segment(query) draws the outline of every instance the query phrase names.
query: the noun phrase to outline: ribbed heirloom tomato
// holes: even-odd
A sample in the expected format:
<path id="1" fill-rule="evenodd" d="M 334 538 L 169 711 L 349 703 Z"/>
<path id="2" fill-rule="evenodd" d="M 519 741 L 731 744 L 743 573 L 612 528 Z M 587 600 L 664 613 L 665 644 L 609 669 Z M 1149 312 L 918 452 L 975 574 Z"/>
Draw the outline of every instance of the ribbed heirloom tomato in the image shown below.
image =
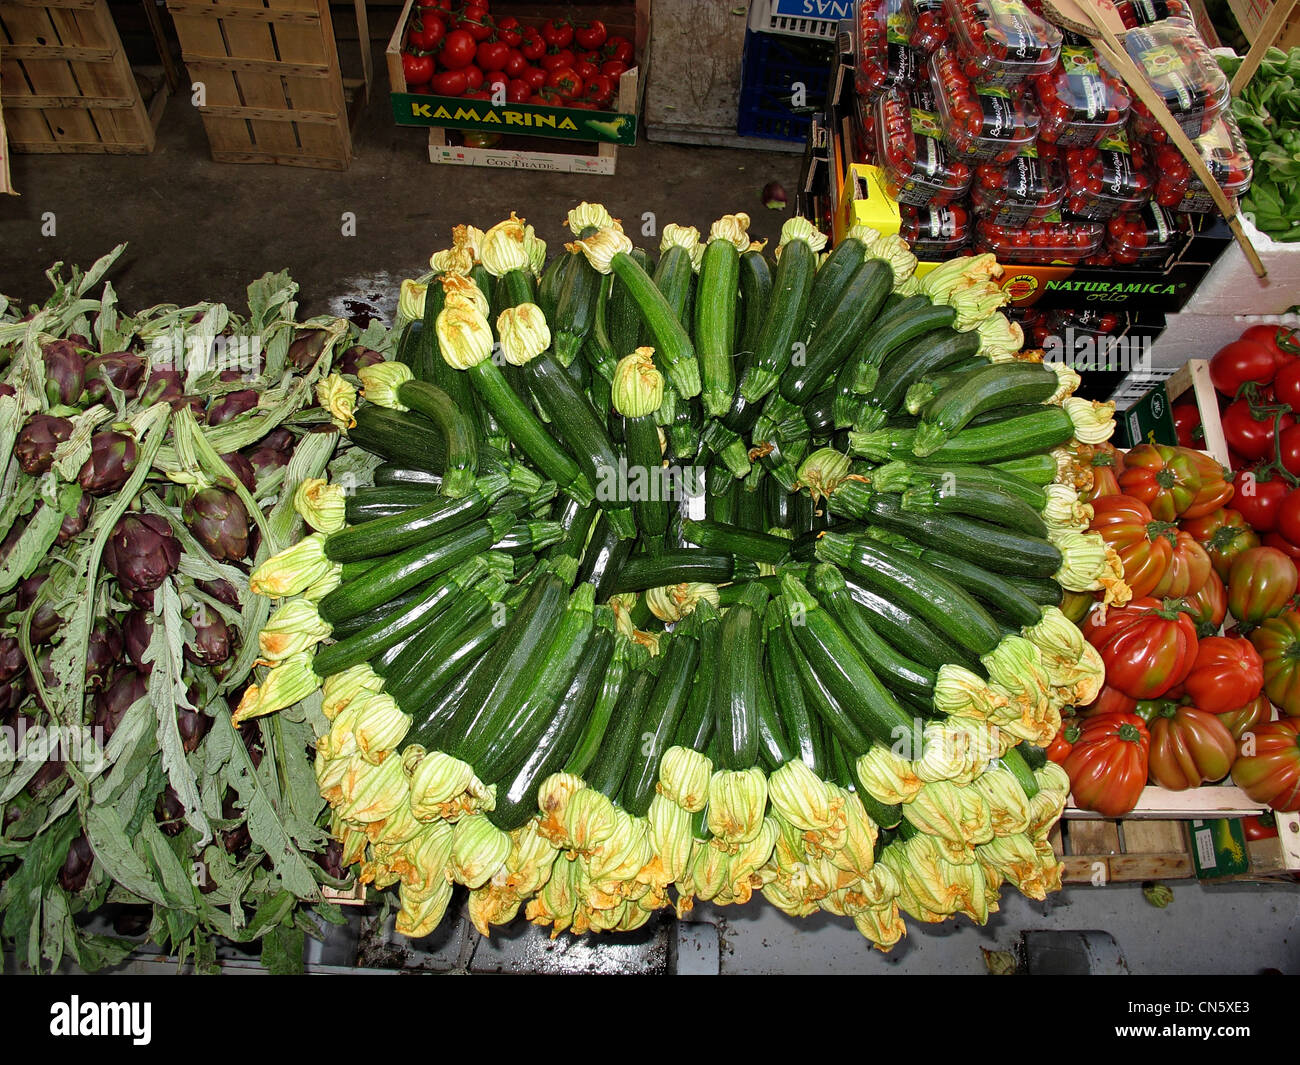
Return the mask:
<path id="1" fill-rule="evenodd" d="M 1104 541 L 1116 551 L 1123 565 L 1124 577 L 1135 597 L 1144 597 L 1152 592 L 1170 564 L 1175 536 L 1174 526 L 1169 523 L 1155 521 L 1146 505 L 1140 501 L 1124 495 L 1102 497 L 1093 502 L 1094 514 L 1090 529 L 1099 533 Z"/>
<path id="2" fill-rule="evenodd" d="M 1191 667 L 1180 687 L 1196 706 L 1210 713 L 1228 712 L 1242 706 L 1259 695 L 1264 683 L 1263 664 L 1259 654 L 1245 637 L 1212 636 L 1199 641 Z"/>
<path id="3" fill-rule="evenodd" d="M 1181 524 L 1181 529 L 1191 535 L 1207 549 L 1214 570 L 1223 580 L 1227 579 L 1233 562 L 1243 552 L 1260 544 L 1259 537 L 1247 523 L 1242 514 L 1234 508 L 1225 508 L 1196 519 L 1185 519 Z"/>
<path id="4" fill-rule="evenodd" d="M 1240 741 L 1246 733 L 1271 720 L 1272 714 L 1272 704 L 1266 694 L 1261 694 L 1242 707 L 1217 715 L 1218 720 L 1226 727 L 1236 741 Z"/>
<path id="5" fill-rule="evenodd" d="M 1265 620 L 1250 635 L 1250 641 L 1261 656 L 1265 691 L 1272 702 L 1285 714 L 1300 717 L 1300 615 L 1294 610 L 1289 610 L 1277 617 Z"/>
<path id="6" fill-rule="evenodd" d="M 1084 716 L 1097 716 L 1114 713 L 1132 713 L 1135 709 L 1138 701 L 1109 684 L 1103 684 L 1093 702 L 1080 710 Z"/>
<path id="7" fill-rule="evenodd" d="M 1266 803 L 1277 811 L 1292 812 L 1300 808 L 1300 723 L 1292 719 L 1262 724 L 1243 740 L 1240 754 L 1232 769 L 1233 781 L 1257 802 Z"/>
<path id="8" fill-rule="evenodd" d="M 1213 572 L 1211 560 L 1204 547 L 1189 534 L 1180 530 L 1176 535 L 1170 563 L 1164 575 L 1153 590 L 1152 595 L 1157 598 L 1183 598 L 1199 592 Z"/>
<path id="9" fill-rule="evenodd" d="M 1225 778 L 1237 755 L 1237 745 L 1232 735 L 1216 716 L 1194 706 L 1185 706 L 1168 700 L 1139 703 L 1137 714 L 1147 722 L 1150 734 L 1149 775 L 1151 782 L 1169 790 L 1180 791 Z"/>
<path id="10" fill-rule="evenodd" d="M 1093 482 L 1090 488 L 1081 493 L 1084 502 L 1091 502 L 1104 496 L 1124 494 L 1118 478 L 1123 469 L 1122 458 L 1115 449 L 1098 447 L 1094 452 L 1091 459 Z"/>
<path id="11" fill-rule="evenodd" d="M 1211 513 L 1227 505 L 1233 499 L 1235 492 L 1230 470 L 1225 470 L 1215 459 L 1201 451 L 1188 449 L 1187 453 L 1200 474 L 1201 487 L 1191 505 L 1180 514 L 1180 519 L 1195 519 Z"/>
<path id="12" fill-rule="evenodd" d="M 1218 574 L 1211 569 L 1205 582 L 1197 592 L 1183 596 L 1182 600 L 1184 609 L 1195 623 L 1198 637 L 1206 637 L 1215 634 L 1222 625 L 1227 613 L 1227 596 L 1226 587 Z"/>
<path id="13" fill-rule="evenodd" d="M 1117 478 L 1122 492 L 1145 503 L 1156 520 L 1171 522 L 1186 511 L 1196 499 L 1202 484 L 1200 471 L 1188 450 L 1165 445 L 1143 444 L 1131 449 L 1125 456 L 1123 473 Z"/>
<path id="14" fill-rule="evenodd" d="M 1105 664 L 1107 684 L 1133 699 L 1156 699 L 1184 681 L 1196 658 L 1197 638 L 1193 621 L 1176 600 L 1161 601 L 1150 598 L 1134 599 L 1125 606 L 1096 611 L 1087 618 L 1082 628 L 1085 638 L 1097 648 Z"/>
<path id="15" fill-rule="evenodd" d="M 1135 714 L 1112 714 L 1085 718 L 1080 725 L 1080 734 L 1062 765 L 1070 779 L 1073 800 L 1078 806 L 1095 811 L 1109 817 L 1120 817 L 1132 810 L 1139 800 L 1148 777 L 1150 736 L 1144 721 Z"/>
<path id="16" fill-rule="evenodd" d="M 1299 577 L 1295 564 L 1289 556 L 1276 548 L 1260 546 L 1248 550 L 1239 555 L 1232 565 L 1227 586 L 1229 611 L 1244 626 L 1252 626 L 1280 613 L 1295 594 Z"/>

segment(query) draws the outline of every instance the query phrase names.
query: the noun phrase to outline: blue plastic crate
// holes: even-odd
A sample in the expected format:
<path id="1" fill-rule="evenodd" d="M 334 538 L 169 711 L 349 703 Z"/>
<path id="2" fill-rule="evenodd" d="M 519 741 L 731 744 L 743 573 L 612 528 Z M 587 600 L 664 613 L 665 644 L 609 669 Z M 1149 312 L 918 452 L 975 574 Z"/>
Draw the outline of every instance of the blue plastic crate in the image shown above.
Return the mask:
<path id="1" fill-rule="evenodd" d="M 830 76 L 830 64 L 835 51 L 833 41 L 797 38 L 747 30 L 742 61 L 742 73 L 737 132 L 743 136 L 798 142 L 806 138 L 813 114 L 824 111 Z M 801 82 L 806 88 L 805 105 L 797 111 L 792 107 L 793 85 Z"/>

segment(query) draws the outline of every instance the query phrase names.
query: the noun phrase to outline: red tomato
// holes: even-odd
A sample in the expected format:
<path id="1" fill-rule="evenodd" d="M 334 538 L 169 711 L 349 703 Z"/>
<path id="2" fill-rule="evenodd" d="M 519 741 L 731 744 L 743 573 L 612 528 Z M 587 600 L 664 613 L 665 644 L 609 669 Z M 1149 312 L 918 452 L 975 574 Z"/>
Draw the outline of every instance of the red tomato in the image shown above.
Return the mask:
<path id="1" fill-rule="evenodd" d="M 1248 640 L 1239 636 L 1215 636 L 1200 640 L 1192 667 L 1182 684 L 1182 690 L 1196 706 L 1210 713 L 1223 713 L 1239 708 L 1257 697 L 1262 689 L 1264 680 L 1262 658 Z"/>
<path id="2" fill-rule="evenodd" d="M 409 48 L 424 52 L 433 52 L 444 38 L 446 31 L 445 21 L 435 13 L 425 12 L 412 18 L 408 32 L 407 43 Z"/>
<path id="3" fill-rule="evenodd" d="M 1202 485 L 1201 474 L 1189 450 L 1165 445 L 1141 444 L 1129 450 L 1124 459 L 1124 470 L 1117 480 L 1122 493 L 1145 502 L 1157 521 L 1172 522 L 1189 508 L 1196 499 Z"/>
<path id="4" fill-rule="evenodd" d="M 627 64 L 624 60 L 610 59 L 601 64 L 601 73 L 607 76 L 615 79 L 619 77 L 629 69 Z"/>
<path id="5" fill-rule="evenodd" d="M 1204 547 L 1185 531 L 1178 531 L 1169 566 L 1152 592 L 1153 598 L 1184 598 L 1198 593 L 1213 573 L 1212 560 Z"/>
<path id="6" fill-rule="evenodd" d="M 1063 763 L 1079 738 L 1081 732 L 1080 723 L 1073 719 L 1067 719 L 1062 725 L 1056 736 L 1046 749 L 1046 755 L 1048 759 L 1058 764 Z"/>
<path id="7" fill-rule="evenodd" d="M 1236 481 L 1236 489 L 1231 510 L 1239 511 L 1251 528 L 1261 533 L 1269 532 L 1277 527 L 1280 506 L 1291 490 L 1287 483 L 1269 471 L 1263 470 L 1239 472 Z"/>
<path id="8" fill-rule="evenodd" d="M 1225 469 L 1214 459 L 1201 451 L 1182 448 L 1181 452 L 1189 456 L 1201 479 L 1201 485 L 1193 501 L 1179 516 L 1183 519 L 1195 519 L 1215 512 L 1230 503 L 1235 493 L 1230 471 Z"/>
<path id="9" fill-rule="evenodd" d="M 468 88 L 467 78 L 464 70 L 445 70 L 434 75 L 431 84 L 435 94 L 447 96 L 463 96 Z"/>
<path id="10" fill-rule="evenodd" d="M 504 93 L 508 92 L 509 78 L 503 71 L 494 71 L 485 73 L 483 87 L 489 90 L 490 94 L 494 95 L 497 87 L 499 85 Z"/>
<path id="11" fill-rule="evenodd" d="M 528 82 L 519 78 L 509 80 L 507 88 L 507 101 L 513 103 L 526 103 L 533 92 Z"/>
<path id="12" fill-rule="evenodd" d="M 611 79 L 602 74 L 597 74 L 586 80 L 586 94 L 588 98 L 603 106 L 612 103 L 614 94 L 614 85 Z"/>
<path id="13" fill-rule="evenodd" d="M 1062 765 L 1070 779 L 1073 800 L 1079 806 L 1113 818 L 1123 816 L 1135 807 L 1147 782 L 1150 738 L 1145 722 L 1135 714 L 1113 714 L 1087 718 L 1081 724 L 1079 737 Z"/>
<path id="14" fill-rule="evenodd" d="M 565 68 L 550 72 L 546 83 L 547 87 L 553 89 L 565 100 L 575 100 L 581 95 L 583 87 L 582 79 L 571 69 Z"/>
<path id="15" fill-rule="evenodd" d="M 1300 359 L 1289 358 L 1287 362 L 1280 367 L 1272 385 L 1278 402 L 1291 406 L 1294 410 L 1300 410 Z"/>
<path id="16" fill-rule="evenodd" d="M 501 71 L 505 69 L 510 55 L 510 47 L 499 41 L 489 41 L 485 40 L 478 44 L 476 52 L 476 62 L 479 68 L 486 73 Z"/>
<path id="17" fill-rule="evenodd" d="M 531 62 L 539 60 L 546 52 L 546 45 L 539 32 L 534 27 L 528 26 L 523 31 L 523 38 L 520 48 L 523 55 Z"/>
<path id="18" fill-rule="evenodd" d="M 464 97 L 468 99 L 485 100 L 492 100 L 492 93 L 486 89 L 481 89 L 475 91 L 467 92 Z M 478 133 L 477 136 L 482 137 L 490 137 L 495 138 L 496 135 Z M 490 146 L 487 143 L 479 146 Z"/>
<path id="19" fill-rule="evenodd" d="M 469 66 L 474 60 L 477 47 L 475 40 L 466 30 L 458 28 L 447 33 L 443 41 L 442 49 L 439 53 L 439 60 L 442 66 L 448 70 L 460 70 Z"/>
<path id="20" fill-rule="evenodd" d="M 575 30 L 574 37 L 580 47 L 587 49 L 599 49 L 605 44 L 608 34 L 605 26 L 600 20 L 594 20 L 588 23 L 580 24 Z"/>
<path id="21" fill-rule="evenodd" d="M 549 50 L 539 61 L 541 66 L 549 72 L 564 69 L 571 69 L 575 61 L 575 57 L 572 51 L 567 49 Z"/>
<path id="22" fill-rule="evenodd" d="M 1278 449 L 1282 467 L 1294 476 L 1300 476 L 1300 425 L 1292 425 L 1282 431 L 1278 439 Z"/>
<path id="23" fill-rule="evenodd" d="M 1233 736 L 1235 740 L 1240 741 L 1244 735 L 1272 719 L 1273 709 L 1272 704 L 1267 695 L 1262 693 L 1253 700 L 1242 707 L 1217 715 L 1220 720 Z"/>
<path id="24" fill-rule="evenodd" d="M 526 59 L 518 48 L 510 48 L 503 71 L 512 79 L 521 77 L 523 73 L 528 67 L 528 63 Z"/>
<path id="25" fill-rule="evenodd" d="M 630 65 L 633 61 L 634 51 L 632 43 L 626 38 L 618 35 L 610 35 L 605 43 L 603 52 L 609 59 L 618 60 Z"/>
<path id="26" fill-rule="evenodd" d="M 477 92 L 482 88 L 484 77 L 483 71 L 475 65 L 471 65 L 463 69 L 465 74 L 468 87 L 471 92 Z"/>
<path id="27" fill-rule="evenodd" d="M 428 83 L 434 74 L 434 59 L 430 56 L 404 53 L 402 59 L 403 75 L 408 87 L 423 85 Z"/>
<path id="28" fill-rule="evenodd" d="M 1085 638 L 1097 648 L 1106 666 L 1106 683 L 1135 700 L 1159 698 L 1183 682 L 1197 656 L 1197 638 L 1194 622 L 1175 600 L 1165 604 L 1152 598 L 1136 598 L 1124 607 L 1114 607 L 1091 613 L 1081 627 Z"/>
<path id="29" fill-rule="evenodd" d="M 1280 614 L 1297 590 L 1298 577 L 1296 565 L 1287 554 L 1275 548 L 1260 546 L 1243 552 L 1232 564 L 1228 584 L 1228 605 L 1233 617 L 1246 626 L 1254 627 L 1267 618 Z"/>
<path id="30" fill-rule="evenodd" d="M 493 33 L 493 23 L 486 7 L 476 4 L 469 4 L 462 11 L 457 22 L 458 28 L 462 28 L 469 33 L 476 42 L 486 41 Z"/>
<path id="31" fill-rule="evenodd" d="M 1115 713 L 1133 713 L 1138 701 L 1108 684 L 1104 684 L 1093 702 L 1082 708 L 1081 713 L 1085 716 L 1096 716 Z"/>
<path id="32" fill-rule="evenodd" d="M 1278 368 L 1273 351 L 1267 346 L 1251 341 L 1239 339 L 1228 344 L 1213 355 L 1209 361 L 1209 370 L 1212 383 L 1219 392 L 1234 398 L 1243 384 L 1253 382 L 1264 386 L 1272 381 Z"/>
<path id="33" fill-rule="evenodd" d="M 1239 340 L 1259 344 L 1269 349 L 1280 367 L 1284 366 L 1300 354 L 1300 330 L 1276 325 L 1261 324 L 1249 327 L 1243 332 Z"/>
<path id="34" fill-rule="evenodd" d="M 1293 544 L 1278 532 L 1274 531 L 1265 534 L 1261 539 L 1262 545 L 1274 548 L 1284 553 L 1300 566 L 1300 546 Z"/>
<path id="35" fill-rule="evenodd" d="M 1269 414 L 1257 419 L 1252 413 L 1248 402 L 1243 398 L 1230 403 L 1222 417 L 1222 425 L 1226 441 L 1231 449 L 1249 459 L 1260 460 L 1273 457 L 1275 428 L 1283 430 L 1294 424 L 1294 418 L 1290 413 Z"/>
<path id="36" fill-rule="evenodd" d="M 548 46 L 558 49 L 567 48 L 574 39 L 574 30 L 572 25 L 566 18 L 547 19 L 541 30 L 542 37 Z"/>
<path id="37" fill-rule="evenodd" d="M 1276 819 L 1272 813 L 1266 813 L 1258 816 L 1249 816 L 1241 819 L 1243 833 L 1247 841 L 1253 841 L 1277 837 Z"/>
<path id="38" fill-rule="evenodd" d="M 590 78 L 599 74 L 599 67 L 596 65 L 578 58 L 574 62 L 573 69 L 574 73 L 580 77 L 585 85 Z"/>
<path id="39" fill-rule="evenodd" d="M 1282 720 L 1261 725 L 1243 741 L 1241 751 L 1232 771 L 1233 781 L 1255 801 L 1267 804 L 1276 810 L 1289 812 L 1300 809 L 1300 721 Z"/>
<path id="40" fill-rule="evenodd" d="M 1261 657 L 1263 664 L 1265 691 L 1272 702 L 1283 714 L 1300 718 L 1300 612 L 1289 610 L 1279 616 L 1265 621 L 1251 633 L 1249 638 Z"/>
<path id="41" fill-rule="evenodd" d="M 1276 529 L 1291 545 L 1300 545 L 1300 489 L 1291 489 L 1281 500 L 1276 511 Z"/>
<path id="42" fill-rule="evenodd" d="M 425 11 L 436 11 L 446 13 L 451 13 L 451 0 L 418 0 L 418 6 Z"/>
<path id="43" fill-rule="evenodd" d="M 1194 400 L 1174 404 L 1172 411 L 1177 438 L 1180 445 L 1191 448 L 1202 448 L 1204 444 L 1204 433 L 1199 409 Z"/>
<path id="44" fill-rule="evenodd" d="M 1170 701 L 1139 704 L 1138 715 L 1147 721 L 1150 733 L 1149 768 L 1151 782 L 1168 790 L 1179 791 L 1199 786 L 1203 783 L 1221 780 L 1228 774 L 1237 752 L 1237 744 L 1230 732 L 1214 715 L 1194 706 L 1186 706 Z"/>
<path id="45" fill-rule="evenodd" d="M 1175 536 L 1172 525 L 1155 521 L 1146 505 L 1140 501 L 1123 495 L 1103 496 L 1091 503 L 1095 513 L 1089 529 L 1100 534 L 1105 542 L 1117 552 L 1123 566 L 1124 578 L 1137 598 L 1149 595 L 1163 576 L 1170 563 Z"/>
<path id="46" fill-rule="evenodd" d="M 526 68 L 521 76 L 521 80 L 527 83 L 532 90 L 536 90 L 544 86 L 547 78 L 547 73 L 539 67 L 531 66 Z"/>
<path id="47" fill-rule="evenodd" d="M 1195 623 L 1198 636 L 1202 638 L 1214 635 L 1222 625 L 1227 613 L 1227 593 L 1225 583 L 1212 568 L 1206 580 L 1199 590 L 1184 596 L 1182 600 L 1184 607 Z"/>
<path id="48" fill-rule="evenodd" d="M 524 35 L 524 30 L 516 16 L 507 16 L 496 20 L 496 38 L 511 48 L 517 48 L 522 42 Z"/>

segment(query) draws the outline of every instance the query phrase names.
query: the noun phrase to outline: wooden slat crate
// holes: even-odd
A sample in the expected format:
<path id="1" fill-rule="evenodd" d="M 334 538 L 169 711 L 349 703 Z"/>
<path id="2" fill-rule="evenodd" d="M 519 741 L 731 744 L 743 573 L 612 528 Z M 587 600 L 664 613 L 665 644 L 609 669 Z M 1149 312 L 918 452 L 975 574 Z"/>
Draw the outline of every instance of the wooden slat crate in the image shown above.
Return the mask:
<path id="1" fill-rule="evenodd" d="M 328 3 L 320 0 L 169 0 L 166 5 L 174 20 L 191 82 L 203 86 L 204 101 L 200 108 L 214 161 L 245 163 L 274 163 L 340 170 L 348 168 L 352 155 L 349 117 Z"/>
<path id="2" fill-rule="evenodd" d="M 1051 837 L 1053 848 L 1064 864 L 1063 883 L 1102 886 L 1108 883 L 1187 878 L 1194 875 L 1194 866 L 1183 825 L 1177 821 L 1129 821 L 1080 820 L 1059 822 Z"/>
<path id="3" fill-rule="evenodd" d="M 166 90 L 155 94 L 151 108 L 146 106 L 105 0 L 0 0 L 0 93 L 3 97 L 9 146 L 16 152 L 146 154 L 154 148 L 156 126 L 166 99 Z"/>

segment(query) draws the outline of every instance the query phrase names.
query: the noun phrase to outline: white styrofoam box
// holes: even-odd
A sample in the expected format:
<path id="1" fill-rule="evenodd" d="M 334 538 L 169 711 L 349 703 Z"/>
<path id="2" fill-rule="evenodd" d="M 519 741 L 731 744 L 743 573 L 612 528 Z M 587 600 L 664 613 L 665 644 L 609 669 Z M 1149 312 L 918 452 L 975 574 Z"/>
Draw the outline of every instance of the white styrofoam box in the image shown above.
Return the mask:
<path id="1" fill-rule="evenodd" d="M 1281 314 L 1300 303 L 1300 243 L 1282 243 L 1274 241 L 1254 227 L 1244 216 L 1241 223 L 1264 263 L 1269 275 L 1263 279 L 1257 278 L 1240 247 L 1234 241 L 1228 245 L 1197 288 L 1189 305 L 1197 315 L 1260 315 Z"/>
<path id="2" fill-rule="evenodd" d="M 853 0 L 750 0 L 747 24 L 750 30 L 757 33 L 772 33 L 790 36 L 833 40 L 837 37 L 839 19 L 853 19 Z"/>
<path id="3" fill-rule="evenodd" d="M 1249 326 L 1260 324 L 1274 324 L 1291 328 L 1300 327 L 1300 314 L 1276 314 L 1254 315 L 1225 313 L 1215 314 L 1203 313 L 1199 290 L 1190 307 L 1196 308 L 1196 313 L 1184 312 L 1167 314 L 1165 328 L 1154 341 L 1151 350 L 1151 366 L 1155 368 L 1178 368 L 1192 358 L 1208 359 L 1221 348 L 1237 338 Z M 1300 301 L 1300 283 L 1292 287 L 1290 297 L 1292 303 Z"/>

